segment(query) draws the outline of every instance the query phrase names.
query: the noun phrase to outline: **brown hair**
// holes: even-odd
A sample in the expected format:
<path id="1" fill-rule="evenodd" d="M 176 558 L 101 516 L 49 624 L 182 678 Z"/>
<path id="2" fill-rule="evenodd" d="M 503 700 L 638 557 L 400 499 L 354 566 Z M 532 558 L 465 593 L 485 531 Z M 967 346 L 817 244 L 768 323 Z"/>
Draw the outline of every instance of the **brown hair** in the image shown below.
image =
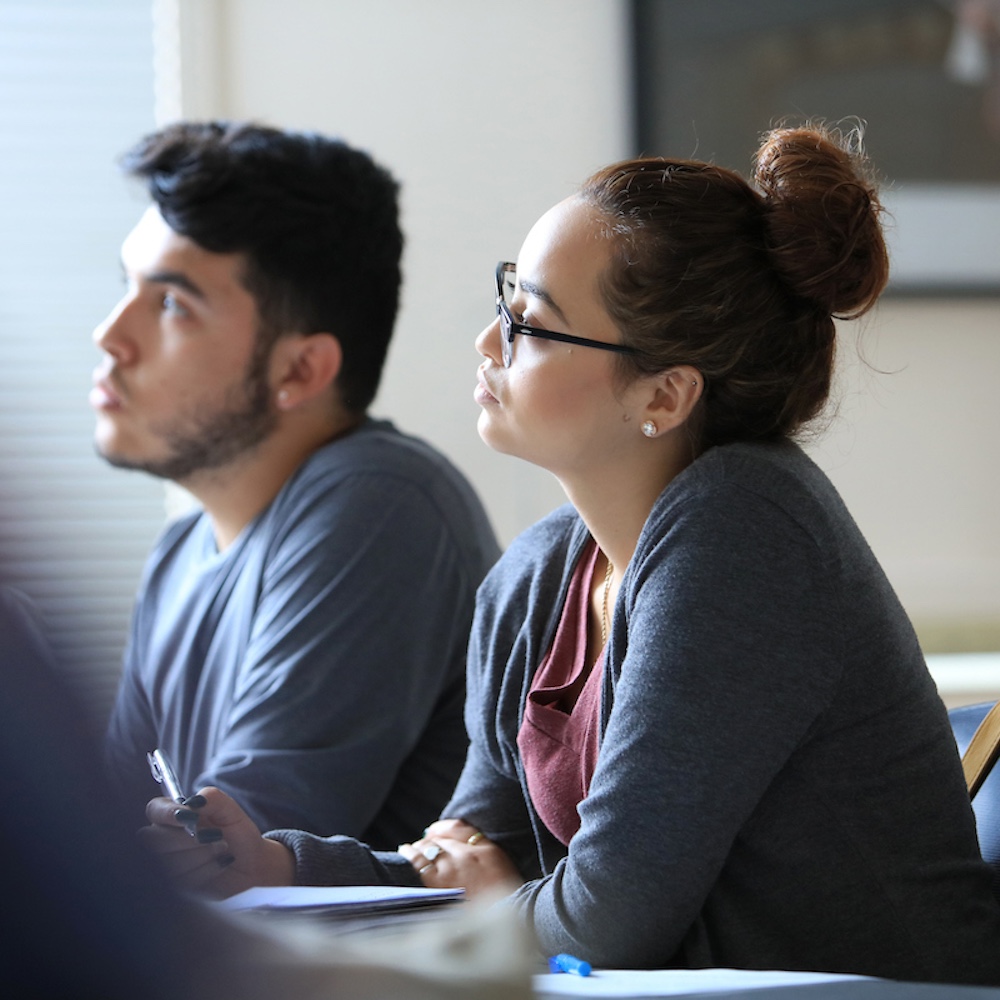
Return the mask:
<path id="1" fill-rule="evenodd" d="M 753 187 L 733 171 L 703 162 L 644 157 L 611 165 L 597 172 L 582 186 L 581 197 L 604 215 L 613 244 L 612 261 L 601 283 L 605 302 L 625 341 L 639 352 L 621 359 L 623 377 L 654 373 L 679 364 L 693 365 L 705 377 L 705 393 L 693 418 L 698 450 L 732 441 L 792 436 L 820 412 L 829 394 L 835 347 L 834 318 L 856 318 L 872 307 L 888 279 L 888 258 L 879 220 L 881 207 L 861 154 L 825 128 L 811 127 L 778 129 L 767 134 L 756 156 Z"/>

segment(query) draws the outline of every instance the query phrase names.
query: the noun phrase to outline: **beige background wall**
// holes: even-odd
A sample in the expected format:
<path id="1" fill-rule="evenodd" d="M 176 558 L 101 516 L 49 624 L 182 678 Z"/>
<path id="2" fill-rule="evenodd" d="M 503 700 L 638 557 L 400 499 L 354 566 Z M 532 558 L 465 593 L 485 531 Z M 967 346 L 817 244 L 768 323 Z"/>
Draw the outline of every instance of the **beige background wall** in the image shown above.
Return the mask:
<path id="1" fill-rule="evenodd" d="M 626 6 L 621 0 L 364 0 L 160 0 L 160 117 L 245 116 L 284 126 L 315 128 L 343 136 L 389 165 L 404 184 L 404 224 L 408 235 L 404 304 L 384 386 L 375 409 L 437 443 L 466 470 L 484 497 L 504 542 L 563 498 L 546 473 L 490 453 L 475 436 L 473 337 L 492 317 L 491 280 L 496 259 L 514 256 L 530 223 L 597 166 L 630 152 Z M 826 437 L 813 450 L 844 494 L 915 621 L 926 648 L 1000 648 L 1000 536 L 995 511 L 1000 474 L 1000 300 L 886 300 L 862 332 L 867 366 L 857 361 L 857 323 L 845 330 L 840 405 Z M 171 54 L 170 37 L 180 37 L 179 58 Z"/>
<path id="2" fill-rule="evenodd" d="M 856 329 L 842 331 L 840 403 L 827 433 L 811 450 L 841 490 L 918 627 L 925 650 L 1000 649 L 1000 524 L 997 499 L 1000 494 L 1000 301 L 887 299 L 860 332 L 864 362 L 859 357 Z"/>

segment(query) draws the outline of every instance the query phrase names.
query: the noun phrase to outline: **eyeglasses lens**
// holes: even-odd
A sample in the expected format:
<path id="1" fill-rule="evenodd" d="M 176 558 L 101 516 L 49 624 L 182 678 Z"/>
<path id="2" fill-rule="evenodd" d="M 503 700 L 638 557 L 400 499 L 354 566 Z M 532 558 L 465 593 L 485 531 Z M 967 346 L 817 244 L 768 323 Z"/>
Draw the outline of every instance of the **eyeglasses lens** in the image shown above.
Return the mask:
<path id="1" fill-rule="evenodd" d="M 512 360 L 512 343 L 511 314 L 510 310 L 516 286 L 516 273 L 512 270 L 506 270 L 501 273 L 501 291 L 504 302 L 508 310 L 499 309 L 501 324 L 502 360 L 505 367 L 510 367 Z"/>

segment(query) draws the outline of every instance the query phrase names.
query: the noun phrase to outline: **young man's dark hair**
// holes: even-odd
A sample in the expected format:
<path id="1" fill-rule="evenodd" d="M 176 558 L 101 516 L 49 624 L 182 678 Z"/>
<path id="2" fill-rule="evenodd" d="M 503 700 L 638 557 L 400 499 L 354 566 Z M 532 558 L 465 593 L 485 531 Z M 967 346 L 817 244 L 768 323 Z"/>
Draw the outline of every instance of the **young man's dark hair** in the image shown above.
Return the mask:
<path id="1" fill-rule="evenodd" d="M 343 348 L 343 364 L 336 382 L 344 408 L 357 415 L 367 409 L 377 390 L 398 307 L 403 237 L 398 223 L 397 182 L 365 153 L 336 140 L 313 133 L 283 131 L 254 124 L 219 122 L 180 122 L 144 138 L 121 158 L 124 172 L 143 179 L 162 216 L 173 230 L 214 253 L 242 253 L 246 259 L 245 287 L 254 296 L 262 320 L 257 349 L 258 358 L 267 356 L 274 341 L 284 333 L 331 332 Z"/>

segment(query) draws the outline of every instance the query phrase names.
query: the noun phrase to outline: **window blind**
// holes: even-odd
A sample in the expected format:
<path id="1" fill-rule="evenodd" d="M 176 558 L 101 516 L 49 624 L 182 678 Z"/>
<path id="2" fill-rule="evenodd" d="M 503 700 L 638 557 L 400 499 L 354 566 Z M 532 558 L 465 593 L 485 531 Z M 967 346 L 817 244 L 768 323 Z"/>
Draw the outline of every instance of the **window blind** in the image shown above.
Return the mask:
<path id="1" fill-rule="evenodd" d="M 90 334 L 123 291 L 118 260 L 121 241 L 143 210 L 144 197 L 118 174 L 114 160 L 136 139 L 153 128 L 153 14 L 149 0 L 1 0 L 0 5 L 0 305 L 0 576 L 35 600 L 60 661 L 99 720 L 106 716 L 116 687 L 130 609 L 144 559 L 164 520 L 162 484 L 144 475 L 110 469 L 92 450 L 93 416 L 86 401 L 98 355 Z"/>

